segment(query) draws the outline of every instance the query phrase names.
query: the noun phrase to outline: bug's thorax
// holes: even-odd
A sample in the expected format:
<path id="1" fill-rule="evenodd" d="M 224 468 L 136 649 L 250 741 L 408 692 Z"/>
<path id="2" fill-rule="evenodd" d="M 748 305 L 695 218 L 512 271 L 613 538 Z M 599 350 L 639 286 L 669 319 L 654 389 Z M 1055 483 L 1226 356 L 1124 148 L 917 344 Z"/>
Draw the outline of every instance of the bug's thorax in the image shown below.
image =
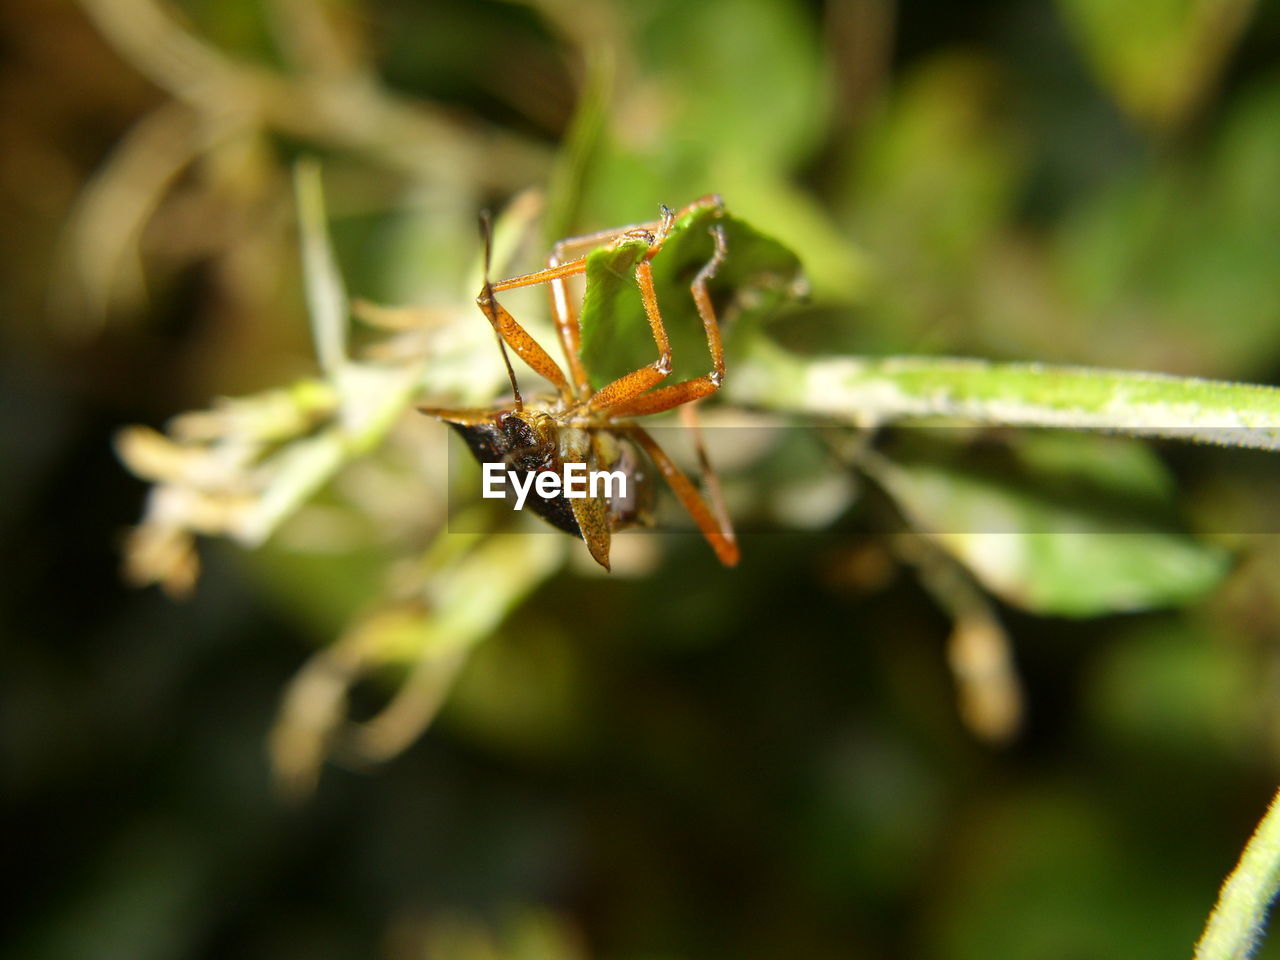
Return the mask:
<path id="1" fill-rule="evenodd" d="M 506 459 L 523 469 L 561 469 L 566 463 L 584 463 L 594 469 L 634 471 L 638 458 L 623 434 L 597 422 L 571 413 L 563 414 L 525 407 L 522 411 L 502 411 L 494 419 L 504 438 Z"/>
<path id="2" fill-rule="evenodd" d="M 506 452 L 522 469 L 558 469 L 562 464 L 570 462 L 588 462 L 592 457 L 591 432 L 583 425 L 568 422 L 558 411 L 525 406 L 522 410 L 502 411 L 496 415 L 495 422 L 502 433 L 509 448 Z"/>

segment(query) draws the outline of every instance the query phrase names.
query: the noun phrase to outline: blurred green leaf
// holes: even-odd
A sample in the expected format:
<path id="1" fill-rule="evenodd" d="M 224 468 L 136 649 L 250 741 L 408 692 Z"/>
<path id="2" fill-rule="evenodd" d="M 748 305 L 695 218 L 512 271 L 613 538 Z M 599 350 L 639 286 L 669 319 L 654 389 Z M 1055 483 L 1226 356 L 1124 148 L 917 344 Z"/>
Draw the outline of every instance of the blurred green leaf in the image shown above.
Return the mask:
<path id="1" fill-rule="evenodd" d="M 660 201 L 726 190 L 724 175 L 732 169 L 748 169 L 750 182 L 770 179 L 790 170 L 819 140 L 827 100 L 818 34 L 796 0 L 715 0 L 694 4 L 671 0 L 623 7 L 620 82 L 610 112 L 610 128 L 584 185 L 584 212 L 597 222 L 608 222 Z"/>
<path id="2" fill-rule="evenodd" d="M 799 160 L 819 136 L 826 106 L 818 35 L 796 0 L 707 0 L 694 4 L 673 0 L 662 0 L 644 5 L 645 26 L 639 31 L 638 46 L 659 78 L 673 136 L 664 146 L 690 156 L 706 153 L 703 142 L 719 145 L 718 154 L 764 170 L 782 170 Z"/>
<path id="3" fill-rule="evenodd" d="M 572 124 L 557 155 L 548 186 L 547 210 L 543 223 L 544 238 L 549 246 L 572 234 L 582 200 L 582 181 L 598 158 L 608 119 L 608 108 L 615 81 L 615 61 L 606 49 L 592 52 L 587 65 L 587 78 L 576 109 Z"/>
<path id="4" fill-rule="evenodd" d="M 348 305 L 344 281 L 336 263 L 328 232 L 323 187 L 319 162 L 313 158 L 305 158 L 296 164 L 294 170 L 294 185 L 298 216 L 307 300 L 314 342 L 321 369 L 326 377 L 336 380 L 347 361 Z"/>
<path id="5" fill-rule="evenodd" d="M 820 35 L 797 0 L 717 0 L 697 4 L 663 1 L 625 7 L 618 72 L 621 79 L 609 108 L 609 126 L 581 182 L 583 225 L 633 220 L 662 201 L 672 204 L 711 193 L 723 195 L 737 213 L 758 222 L 802 256 L 816 289 L 841 299 L 853 298 L 866 286 L 868 259 L 833 222 L 830 207 L 796 184 L 797 172 L 819 147 L 832 93 Z"/>
<path id="6" fill-rule="evenodd" d="M 850 232 L 876 257 L 873 283 L 866 298 L 868 309 L 856 316 L 862 348 L 880 352 L 929 349 L 923 338 L 965 342 L 983 322 L 977 303 L 979 271 L 1004 227 L 1026 179 L 1027 163 L 1023 139 L 1010 121 L 1009 97 L 1000 66 L 989 58 L 951 53 L 930 58 L 905 74 L 880 112 L 855 132 L 850 148 L 853 160 L 843 178 L 837 211 Z"/>
<path id="7" fill-rule="evenodd" d="M 1178 758 L 1181 763 L 1197 763 L 1223 749 L 1247 742 L 1249 725 L 1256 721 L 1256 695 L 1263 683 L 1257 675 L 1254 651 L 1210 624 L 1160 618 L 1154 622 L 1140 621 L 1114 638 L 1101 653 L 1085 689 L 1086 707 L 1100 736 L 1123 743 L 1151 759 L 1160 756 Z"/>
<path id="8" fill-rule="evenodd" d="M 1055 284 L 1068 294 L 1077 327 L 1101 354 L 1123 353 L 1150 365 L 1207 374 L 1266 375 L 1280 352 L 1280 306 L 1273 295 L 1275 263 L 1280 262 L 1280 201 L 1271 185 L 1280 138 L 1275 118 L 1280 107 L 1280 84 L 1273 80 L 1254 88 L 1226 118 L 1217 152 L 1207 163 L 1147 164 L 1096 193 L 1068 215 L 1054 239 Z"/>
<path id="9" fill-rule="evenodd" d="M 1160 459 L 1146 443 L 1126 438 L 1057 432 L 1029 431 L 1019 435 L 1009 450 L 1019 465 L 1029 474 L 1041 480 L 1052 478 L 1090 490 L 1102 490 L 1114 496 L 1124 496 L 1132 502 L 1153 504 L 1158 509 L 1174 507 L 1176 488 L 1173 478 Z"/>
<path id="10" fill-rule="evenodd" d="M 1095 461 L 1107 469 L 1089 471 L 1089 459 L 1056 462 L 1042 455 L 995 472 L 945 460 L 869 455 L 867 470 L 898 504 L 913 528 L 931 537 L 974 573 L 981 583 L 1008 603 L 1045 615 L 1085 617 L 1171 605 L 1195 599 L 1216 586 L 1228 567 L 1227 553 L 1184 534 L 1165 516 L 1163 497 L 1152 495 L 1152 463 L 1130 456 L 1131 473 L 1119 460 L 1106 464 L 1106 448 L 1115 444 L 1111 439 L 1073 438 L 1070 446 L 1098 445 Z"/>
<path id="11" fill-rule="evenodd" d="M 934 278 L 940 268 L 951 270 L 964 266 L 1003 224 L 1015 199 L 1025 166 L 1021 146 L 1002 109 L 1005 94 L 998 65 L 978 57 L 953 54 L 930 59 L 904 79 L 885 112 L 860 133 L 860 150 L 848 178 L 843 215 L 880 255 L 924 267 L 923 260 Z"/>
<path id="12" fill-rule="evenodd" d="M 947 888 L 930 933 L 935 940 L 921 954 L 946 960 L 985 960 L 992 957 L 1049 958 L 1119 956 L 1147 960 L 1183 955 L 1195 934 L 1197 898 L 1205 893 L 1200 884 L 1148 864 L 1160 851 L 1145 849 L 1141 841 L 1118 824 L 1102 798 L 1080 792 L 1078 785 L 1067 780 L 1017 785 L 998 800 L 988 800 L 961 819 L 951 868 L 941 880 Z"/>
<path id="13" fill-rule="evenodd" d="M 1176 128 L 1205 98 L 1253 12 L 1254 0 L 1129 0 L 1120 4 L 1104 0 L 1057 0 L 1064 17 L 1074 30 L 1086 56 L 1117 103 L 1135 118 L 1158 129 Z"/>

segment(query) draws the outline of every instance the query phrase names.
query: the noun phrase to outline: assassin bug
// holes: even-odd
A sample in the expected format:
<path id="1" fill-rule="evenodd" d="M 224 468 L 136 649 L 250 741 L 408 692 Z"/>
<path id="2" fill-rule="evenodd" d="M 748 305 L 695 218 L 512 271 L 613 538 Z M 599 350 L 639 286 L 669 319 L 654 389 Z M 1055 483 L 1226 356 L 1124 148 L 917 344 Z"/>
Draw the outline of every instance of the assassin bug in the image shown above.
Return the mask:
<path id="1" fill-rule="evenodd" d="M 622 471 L 624 491 L 570 498 L 562 491 L 550 496 L 531 495 L 530 507 L 554 526 L 583 538 L 592 557 L 608 570 L 612 531 L 650 522 L 649 505 L 653 495 L 652 466 L 662 475 L 723 564 L 732 567 L 740 559 L 737 543 L 709 464 L 698 442 L 698 454 L 711 504 L 647 431 L 630 419 L 687 405 L 718 390 L 724 380 L 725 366 L 718 321 L 707 286 L 726 257 L 725 230 L 717 222 L 710 227 L 715 251 L 693 278 L 690 289 L 711 356 L 711 372 L 670 385 L 659 385 L 672 371 L 671 347 L 656 297 L 651 261 L 660 253 L 677 220 L 697 210 L 722 215 L 721 199 L 710 195 L 674 213 L 663 205 L 660 220 L 564 240 L 555 244 L 545 269 L 497 282 L 489 281 L 489 228 L 485 223 L 485 280 L 476 302 L 496 333 L 512 389 L 513 406 L 494 410 L 419 408 L 455 428 L 480 463 L 500 463 L 523 477 L 580 463 L 588 471 Z M 637 241 L 648 245 L 633 267 L 649 329 L 658 352 L 657 359 L 593 391 L 581 356 L 581 329 L 569 296 L 568 279 L 585 274 L 590 251 Z M 548 284 L 557 335 L 568 364 L 569 375 L 495 298 L 499 291 Z M 519 390 L 506 347 L 556 388 L 555 397 L 526 403 Z"/>

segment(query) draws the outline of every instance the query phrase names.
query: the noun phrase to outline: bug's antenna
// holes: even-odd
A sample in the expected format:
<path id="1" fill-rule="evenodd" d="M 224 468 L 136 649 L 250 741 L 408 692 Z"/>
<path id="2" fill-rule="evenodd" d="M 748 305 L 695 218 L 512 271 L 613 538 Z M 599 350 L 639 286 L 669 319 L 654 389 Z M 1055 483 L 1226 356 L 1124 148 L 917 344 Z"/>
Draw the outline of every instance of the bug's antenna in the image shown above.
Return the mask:
<path id="1" fill-rule="evenodd" d="M 491 304 L 495 303 L 490 278 L 492 246 L 492 222 L 489 210 L 483 210 L 480 215 L 480 228 L 483 240 L 483 298 L 486 303 Z M 514 371 L 507 352 L 505 342 L 495 325 L 494 331 L 508 375 L 514 398 L 515 410 L 518 412 L 523 410 L 523 402 Z"/>

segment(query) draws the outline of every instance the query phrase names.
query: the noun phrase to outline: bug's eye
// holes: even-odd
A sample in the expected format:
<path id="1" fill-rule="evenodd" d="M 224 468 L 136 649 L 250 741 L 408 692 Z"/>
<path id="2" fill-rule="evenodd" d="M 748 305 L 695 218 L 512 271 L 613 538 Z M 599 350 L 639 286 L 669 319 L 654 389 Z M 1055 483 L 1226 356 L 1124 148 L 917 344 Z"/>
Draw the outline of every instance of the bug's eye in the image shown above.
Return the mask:
<path id="1" fill-rule="evenodd" d="M 521 447 L 532 446 L 537 443 L 537 439 L 531 427 L 521 419 L 512 414 L 504 414 L 499 417 L 498 423 L 508 442 L 513 447 Z"/>

